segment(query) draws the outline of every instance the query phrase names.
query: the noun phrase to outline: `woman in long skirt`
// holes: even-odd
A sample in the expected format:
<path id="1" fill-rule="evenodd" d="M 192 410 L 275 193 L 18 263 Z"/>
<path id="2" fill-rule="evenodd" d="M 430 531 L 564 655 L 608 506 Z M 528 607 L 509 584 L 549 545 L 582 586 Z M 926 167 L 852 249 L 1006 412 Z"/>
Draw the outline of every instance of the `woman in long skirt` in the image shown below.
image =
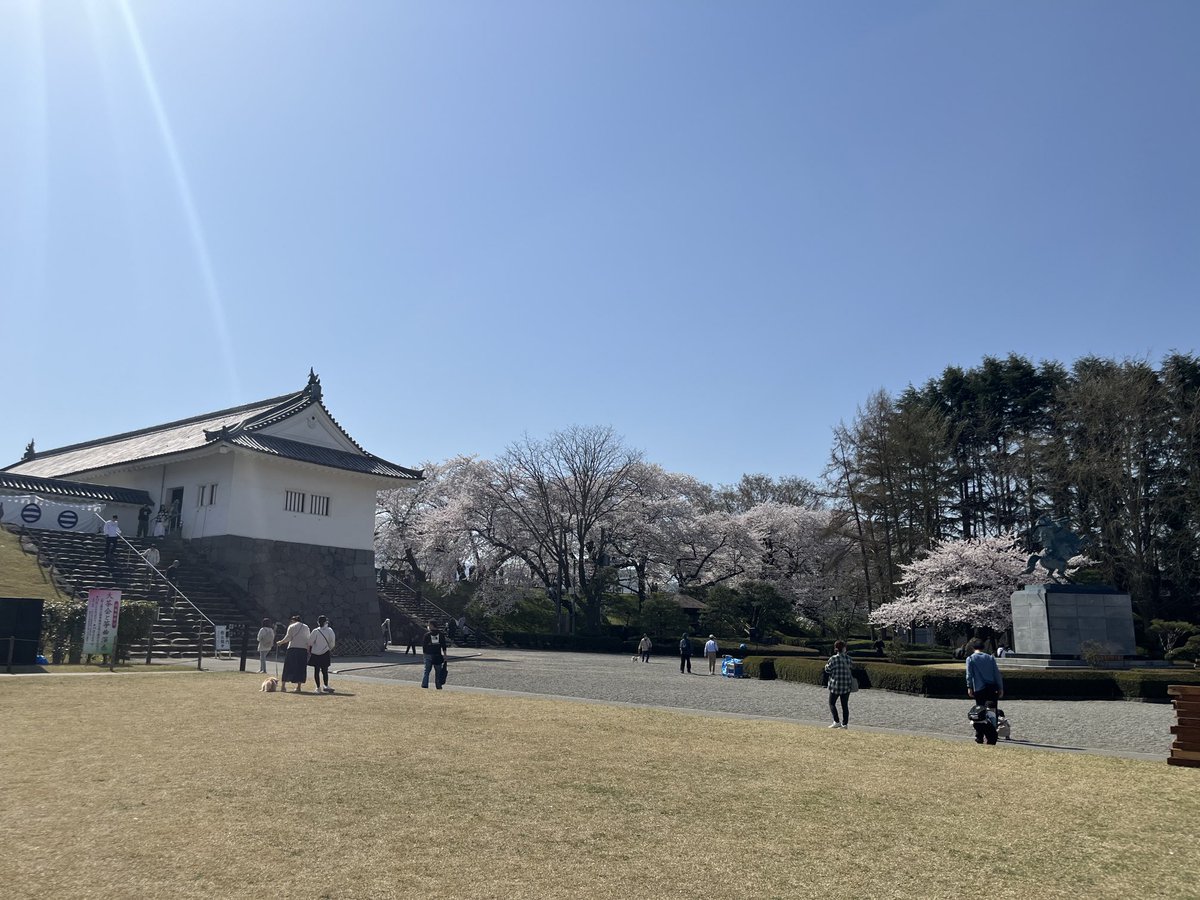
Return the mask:
<path id="1" fill-rule="evenodd" d="M 299 613 L 292 616 L 285 637 L 278 642 L 276 646 L 285 645 L 289 648 L 286 653 L 282 678 L 282 691 L 286 693 L 289 682 L 296 684 L 295 692 L 301 692 L 302 685 L 305 683 L 309 653 L 310 629 L 301 620 Z"/>

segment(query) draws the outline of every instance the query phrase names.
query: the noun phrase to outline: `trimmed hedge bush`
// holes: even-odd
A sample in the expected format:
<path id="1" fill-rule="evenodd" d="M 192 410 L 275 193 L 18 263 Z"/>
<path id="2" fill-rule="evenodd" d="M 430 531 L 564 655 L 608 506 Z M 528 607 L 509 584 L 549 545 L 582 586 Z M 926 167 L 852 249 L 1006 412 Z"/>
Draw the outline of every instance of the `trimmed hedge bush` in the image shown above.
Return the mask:
<path id="1" fill-rule="evenodd" d="M 1145 700 L 1168 703 L 1167 686 L 1173 684 L 1200 684 L 1200 672 L 1179 669 L 1159 670 L 1092 670 L 1004 671 L 1006 697 L 1018 699 L 1092 700 Z M 909 666 L 880 662 L 854 662 L 853 672 L 862 687 L 944 698 L 966 698 L 965 671 L 934 670 L 924 666 Z M 746 675 L 764 680 L 776 679 L 818 685 L 825 661 L 772 657 L 750 657 L 745 663 Z"/>
<path id="2" fill-rule="evenodd" d="M 510 631 L 504 631 L 501 636 L 504 645 L 527 649 L 581 652 L 624 652 L 629 642 L 615 636 L 603 635 L 563 635 Z M 637 647 L 635 639 L 632 646 Z"/>

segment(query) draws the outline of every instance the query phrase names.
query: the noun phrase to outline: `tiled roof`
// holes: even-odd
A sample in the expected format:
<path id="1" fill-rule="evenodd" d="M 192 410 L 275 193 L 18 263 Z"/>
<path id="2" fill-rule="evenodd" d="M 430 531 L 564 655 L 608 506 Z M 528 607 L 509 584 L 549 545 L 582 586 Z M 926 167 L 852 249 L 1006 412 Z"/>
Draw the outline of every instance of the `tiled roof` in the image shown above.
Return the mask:
<path id="1" fill-rule="evenodd" d="M 367 453 L 339 425 L 322 402 L 319 380 L 311 373 L 308 386 L 299 392 L 131 432 L 37 453 L 3 469 L 0 473 L 53 477 L 78 474 L 112 467 L 154 464 L 166 457 L 225 443 L 296 460 L 361 473 L 401 479 L 421 479 L 422 472 L 393 464 Z M 348 441 L 361 451 L 361 455 L 262 434 L 261 429 L 296 415 L 313 405 L 318 405 Z"/>
<path id="2" fill-rule="evenodd" d="M 17 474 L 6 472 L 0 472 L 0 491 L 10 491 L 33 494 L 44 497 L 60 497 L 137 505 L 152 505 L 150 496 L 146 491 L 126 488 L 91 484 Z"/>
<path id="3" fill-rule="evenodd" d="M 208 442 L 205 431 L 217 431 L 225 425 L 235 428 L 246 419 L 270 410 L 292 395 L 223 410 L 149 428 L 37 453 L 31 458 L 7 467 L 2 471 L 49 477 L 85 472 L 154 458 L 204 447 Z"/>

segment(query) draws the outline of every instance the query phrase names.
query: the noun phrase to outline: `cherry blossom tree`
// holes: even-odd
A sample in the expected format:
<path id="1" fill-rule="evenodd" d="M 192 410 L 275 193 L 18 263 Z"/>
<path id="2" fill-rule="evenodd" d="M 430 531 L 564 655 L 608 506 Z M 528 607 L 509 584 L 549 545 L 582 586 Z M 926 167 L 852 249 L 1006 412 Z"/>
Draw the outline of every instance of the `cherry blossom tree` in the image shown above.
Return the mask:
<path id="1" fill-rule="evenodd" d="M 1012 623 L 1011 595 L 1025 566 L 1025 555 L 1018 547 L 1016 535 L 942 542 L 924 557 L 901 567 L 900 585 L 903 592 L 899 599 L 882 605 L 869 616 L 871 624 L 901 629 L 914 625 L 984 627 L 997 631 L 1006 630 Z"/>

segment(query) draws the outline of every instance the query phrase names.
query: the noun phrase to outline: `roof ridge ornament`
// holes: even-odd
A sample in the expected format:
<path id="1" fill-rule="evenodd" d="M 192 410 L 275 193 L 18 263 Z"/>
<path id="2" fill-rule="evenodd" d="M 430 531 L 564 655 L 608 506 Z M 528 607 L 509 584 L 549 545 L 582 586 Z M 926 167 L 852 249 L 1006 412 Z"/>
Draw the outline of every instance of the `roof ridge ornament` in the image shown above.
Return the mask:
<path id="1" fill-rule="evenodd" d="M 31 460 L 36 456 L 35 445 L 35 441 L 31 438 L 25 448 L 23 458 L 22 456 L 22 461 Z"/>
<path id="2" fill-rule="evenodd" d="M 322 389 L 319 377 L 314 370 L 311 366 L 305 392 L 309 394 L 312 399 L 319 402 L 322 398 Z"/>
<path id="3" fill-rule="evenodd" d="M 211 442 L 217 440 L 228 440 L 230 437 L 230 425 L 224 424 L 218 429 L 210 430 L 205 428 L 203 431 L 206 442 Z"/>

